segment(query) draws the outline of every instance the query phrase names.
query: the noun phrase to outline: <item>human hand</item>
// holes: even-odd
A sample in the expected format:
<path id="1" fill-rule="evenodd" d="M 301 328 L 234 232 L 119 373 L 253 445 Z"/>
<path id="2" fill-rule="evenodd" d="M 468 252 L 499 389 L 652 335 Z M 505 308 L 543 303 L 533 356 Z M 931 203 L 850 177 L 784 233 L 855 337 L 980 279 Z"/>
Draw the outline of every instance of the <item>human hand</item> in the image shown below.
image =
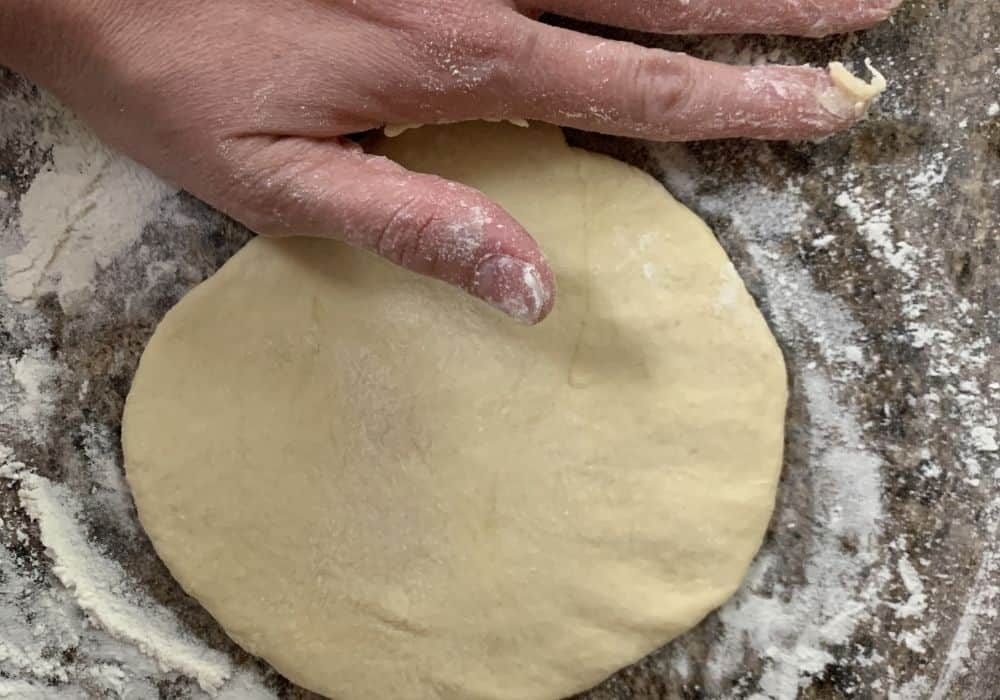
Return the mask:
<path id="1" fill-rule="evenodd" d="M 554 304 L 555 279 L 535 241 L 512 217 L 478 191 L 428 175 L 412 173 L 384 158 L 368 155 L 344 136 L 389 124 L 428 123 L 485 118 L 525 118 L 613 134 L 663 140 L 745 137 L 775 139 L 820 137 L 851 125 L 859 115 L 825 70 L 801 67 L 733 67 L 548 26 L 534 20 L 540 10 L 647 31 L 666 33 L 784 33 L 812 36 L 864 28 L 886 18 L 901 0 L 541 0 L 523 4 L 508 0 L 129 0 L 26 0 L 0 7 L 0 59 L 50 88 L 89 122 L 105 140 L 261 234 L 333 237 L 372 251 L 414 271 L 454 284 L 529 324 L 542 320 Z"/>

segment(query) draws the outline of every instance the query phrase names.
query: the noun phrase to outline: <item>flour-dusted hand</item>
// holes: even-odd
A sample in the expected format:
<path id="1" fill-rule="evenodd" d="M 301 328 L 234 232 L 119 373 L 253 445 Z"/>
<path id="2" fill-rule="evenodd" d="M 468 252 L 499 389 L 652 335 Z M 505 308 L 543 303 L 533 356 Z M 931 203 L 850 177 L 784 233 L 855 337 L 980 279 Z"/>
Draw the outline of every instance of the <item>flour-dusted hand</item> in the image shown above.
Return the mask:
<path id="1" fill-rule="evenodd" d="M 535 241 L 511 216 L 474 189 L 406 170 L 386 159 L 367 155 L 345 135 L 382 126 L 487 118 L 534 119 L 603 132 L 662 140 L 733 137 L 798 138 L 822 136 L 856 121 L 855 104 L 824 70 L 799 67 L 732 67 L 552 27 L 534 20 L 542 10 L 653 32 L 784 32 L 810 36 L 865 27 L 885 18 L 901 0 L 545 0 L 522 4 L 507 0 L 144 0 L 25 0 L 0 5 L 0 59 L 50 88 L 92 124 L 105 140 L 262 234 L 334 237 L 370 250 L 412 270 L 455 284 L 528 324 L 542 320 L 554 304 L 555 279 Z"/>

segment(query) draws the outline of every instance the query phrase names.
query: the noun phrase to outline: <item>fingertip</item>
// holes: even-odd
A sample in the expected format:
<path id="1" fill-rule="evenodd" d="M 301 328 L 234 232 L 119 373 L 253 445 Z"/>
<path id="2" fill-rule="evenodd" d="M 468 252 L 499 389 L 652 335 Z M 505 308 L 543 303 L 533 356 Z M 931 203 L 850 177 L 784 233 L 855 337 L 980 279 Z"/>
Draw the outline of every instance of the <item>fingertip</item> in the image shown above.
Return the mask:
<path id="1" fill-rule="evenodd" d="M 502 311 L 515 320 L 526 325 L 535 325 L 545 319 L 552 310 L 555 299 L 555 282 L 553 273 L 543 258 L 538 262 L 531 262 L 505 254 L 500 253 L 489 255 L 482 259 L 476 268 L 471 292 L 492 306 Z"/>
<path id="2" fill-rule="evenodd" d="M 458 203 L 456 209 L 443 213 L 451 225 L 449 235 L 455 230 L 476 229 L 479 243 L 472 257 L 459 261 L 455 277 L 462 280 L 458 284 L 469 293 L 525 325 L 535 325 L 546 318 L 554 306 L 556 294 L 556 282 L 554 273 L 535 239 L 517 220 L 500 205 L 481 192 L 461 185 L 449 184 L 453 187 L 451 201 Z M 447 239 L 441 242 L 448 247 Z"/>

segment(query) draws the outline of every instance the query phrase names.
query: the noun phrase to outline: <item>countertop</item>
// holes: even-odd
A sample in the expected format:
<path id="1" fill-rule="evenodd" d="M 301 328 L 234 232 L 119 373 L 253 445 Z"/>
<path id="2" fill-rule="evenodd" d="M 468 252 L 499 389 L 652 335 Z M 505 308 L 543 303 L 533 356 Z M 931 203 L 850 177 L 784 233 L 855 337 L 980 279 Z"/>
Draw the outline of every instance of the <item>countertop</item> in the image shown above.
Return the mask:
<path id="1" fill-rule="evenodd" d="M 1000 694 L 1000 498 L 997 435 L 1000 199 L 1000 4 L 975 0 L 909 1 L 891 22 L 865 33 L 821 40 L 770 38 L 660 38 L 589 27 L 591 31 L 736 62 L 849 60 L 858 71 L 867 57 L 890 78 L 890 88 L 866 121 L 850 132 L 813 144 L 726 142 L 662 145 L 570 132 L 570 142 L 624 159 L 650 172 L 711 224 L 770 322 L 788 360 L 791 388 L 786 460 L 779 501 L 766 541 L 740 593 L 699 627 L 584 696 L 588 700 L 639 698 L 999 698 Z M 0 465 L 0 696 L 97 698 L 312 697 L 236 647 L 212 619 L 174 584 L 139 527 L 122 477 L 119 439 L 121 407 L 142 350 L 161 315 L 187 290 L 214 271 L 249 238 L 246 230 L 100 146 L 68 113 L 27 82 L 0 68 Z"/>

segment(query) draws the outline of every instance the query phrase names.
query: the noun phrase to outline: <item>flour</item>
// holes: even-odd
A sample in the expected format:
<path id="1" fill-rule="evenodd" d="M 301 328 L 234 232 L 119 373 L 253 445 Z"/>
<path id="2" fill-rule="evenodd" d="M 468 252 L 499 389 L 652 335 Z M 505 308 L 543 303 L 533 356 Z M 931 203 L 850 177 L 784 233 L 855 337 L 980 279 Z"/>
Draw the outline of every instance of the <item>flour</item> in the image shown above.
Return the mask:
<path id="1" fill-rule="evenodd" d="M 978 451 L 983 452 L 994 452 L 998 451 L 998 444 L 996 438 L 996 430 L 982 426 L 974 426 L 970 432 L 970 439 L 972 447 Z"/>
<path id="2" fill-rule="evenodd" d="M 918 618 L 922 616 L 927 606 L 927 601 L 922 580 L 905 554 L 899 558 L 898 565 L 899 575 L 909 595 L 905 603 L 894 606 L 898 617 L 903 619 L 910 618 Z"/>
<path id="3" fill-rule="evenodd" d="M 41 295 L 54 292 L 65 310 L 79 308 L 89 299 L 88 290 L 100 270 L 137 239 L 149 222 L 164 214 L 162 208 L 170 205 L 168 198 L 178 191 L 125 157 L 107 148 L 85 127 L 63 108 L 50 99 L 34 114 L 41 117 L 42 125 L 35 133 L 39 148 L 51 149 L 51 164 L 38 174 L 20 201 L 20 216 L 13 231 L 5 233 L 4 242 L 21 241 L 16 252 L 0 246 L 3 269 L 3 290 L 11 300 L 31 304 Z M 9 105 L 3 111 L 10 112 L 15 109 Z"/>
<path id="4" fill-rule="evenodd" d="M 995 620 L 999 614 L 997 605 L 1000 600 L 1000 586 L 995 582 L 1000 572 L 1000 556 L 995 549 L 986 548 L 978 571 L 963 613 L 950 645 L 945 666 L 930 696 L 931 700 L 945 700 L 956 678 L 968 671 L 968 664 L 974 653 L 973 636 L 981 623 L 986 620 Z M 1000 532 L 1000 498 L 992 503 L 987 513 L 988 527 L 985 534 L 993 543 Z"/>
<path id="5" fill-rule="evenodd" d="M 8 359 L 8 363 L 12 380 L 9 390 L 20 394 L 16 410 L 21 421 L 27 426 L 38 426 L 51 417 L 54 407 L 49 391 L 60 370 L 46 348 L 38 347 L 27 350 L 21 357 Z"/>
<path id="6" fill-rule="evenodd" d="M 97 423 L 87 423 L 82 426 L 81 438 L 85 459 L 86 475 L 91 486 L 88 495 L 88 501 L 93 507 L 114 520 L 117 526 L 123 531 L 135 534 L 139 529 L 130 496 L 130 492 L 120 465 L 115 457 L 117 436 L 105 426 Z"/>
<path id="7" fill-rule="evenodd" d="M 176 621 L 149 601 L 130 590 L 124 572 L 118 564 L 101 555 L 83 536 L 73 518 L 78 507 L 64 490 L 41 477 L 28 472 L 11 474 L 20 482 L 20 499 L 27 513 L 39 526 L 41 538 L 54 564 L 52 570 L 66 588 L 71 590 L 82 609 L 99 625 L 118 639 L 132 642 L 143 652 L 153 657 L 165 671 L 178 671 L 195 679 L 205 691 L 216 692 L 232 673 L 228 660 L 221 654 L 204 649 L 197 642 L 186 640 Z"/>
<path id="8" fill-rule="evenodd" d="M 909 242 L 896 240 L 894 233 L 891 213 L 889 209 L 866 200 L 857 192 L 842 191 L 834 200 L 836 205 L 844 210 L 855 225 L 857 231 L 870 246 L 871 254 L 892 268 L 900 272 L 911 282 L 917 278 L 916 260 L 920 253 Z"/>
<path id="9" fill-rule="evenodd" d="M 738 671 L 742 655 L 738 653 L 741 637 L 746 636 L 769 662 L 758 683 L 766 698 L 795 698 L 803 678 L 818 675 L 837 660 L 829 650 L 847 641 L 858 625 L 869 618 L 868 610 L 877 592 L 873 583 L 865 582 L 864 569 L 873 562 L 881 512 L 879 459 L 856 447 L 861 430 L 854 418 L 835 403 L 833 385 L 817 372 L 808 372 L 804 378 L 815 425 L 812 440 L 814 489 L 820 523 L 813 532 L 814 542 L 806 566 L 807 586 L 779 597 L 756 590 L 752 583 L 719 612 L 728 632 L 712 662 L 711 672 L 720 678 Z M 773 560 L 762 556 L 750 576 L 750 581 L 764 577 Z M 859 547 L 854 558 L 840 547 L 841 537 L 847 536 Z"/>
<path id="10" fill-rule="evenodd" d="M 920 169 L 909 177 L 906 184 L 906 189 L 910 196 L 920 200 L 925 200 L 933 196 L 936 189 L 945 182 L 949 169 L 949 163 L 946 152 L 942 150 L 934 153 L 925 158 L 925 162 Z"/>

